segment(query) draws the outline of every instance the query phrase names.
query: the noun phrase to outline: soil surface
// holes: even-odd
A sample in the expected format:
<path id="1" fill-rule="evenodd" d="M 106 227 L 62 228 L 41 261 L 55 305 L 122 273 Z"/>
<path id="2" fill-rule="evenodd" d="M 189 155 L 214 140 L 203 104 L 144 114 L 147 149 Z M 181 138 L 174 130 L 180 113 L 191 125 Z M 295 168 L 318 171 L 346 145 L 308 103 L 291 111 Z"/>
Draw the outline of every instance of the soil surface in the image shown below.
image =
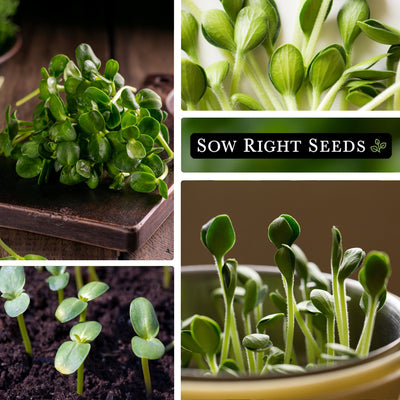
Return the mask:
<path id="1" fill-rule="evenodd" d="M 173 278 L 169 289 L 162 289 L 163 267 L 96 267 L 99 278 L 110 286 L 110 290 L 100 297 L 90 302 L 87 309 L 87 320 L 99 321 L 103 327 L 101 334 L 94 341 L 90 352 L 84 364 L 84 394 L 80 397 L 76 392 L 76 373 L 64 376 L 54 369 L 54 358 L 58 348 L 64 341 L 69 340 L 69 330 L 78 320 L 62 324 L 55 319 L 54 313 L 58 304 L 57 293 L 51 292 L 45 281 L 49 274 L 46 270 L 39 272 L 32 267 L 25 267 L 26 277 L 25 291 L 31 296 L 30 306 L 24 315 L 33 350 L 33 359 L 29 358 L 25 352 L 16 317 L 12 319 L 5 314 L 2 300 L 0 306 L 0 399 L 25 400 L 45 400 L 49 399 L 64 400 L 90 399 L 95 400 L 141 400 L 146 398 L 140 359 L 133 354 L 130 343 L 134 333 L 129 316 L 129 304 L 134 298 L 142 296 L 150 300 L 153 305 L 160 324 L 159 338 L 165 346 L 173 342 L 174 326 L 174 311 Z M 173 350 L 169 350 L 160 360 L 149 361 L 153 390 L 151 400 L 174 400 L 174 367 Z M 69 284 L 65 291 L 65 297 L 76 296 L 73 267 L 67 267 L 71 275 Z M 82 267 L 86 284 L 86 268 Z"/>

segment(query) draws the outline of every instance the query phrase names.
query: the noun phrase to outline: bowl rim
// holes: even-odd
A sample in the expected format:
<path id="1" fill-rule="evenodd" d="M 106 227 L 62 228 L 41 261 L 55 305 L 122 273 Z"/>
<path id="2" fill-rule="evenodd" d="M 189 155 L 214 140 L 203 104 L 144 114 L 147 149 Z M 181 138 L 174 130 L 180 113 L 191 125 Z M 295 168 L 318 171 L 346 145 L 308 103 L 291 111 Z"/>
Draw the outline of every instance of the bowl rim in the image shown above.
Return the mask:
<path id="1" fill-rule="evenodd" d="M 0 64 L 1 64 L 5 62 L 14 56 L 20 49 L 23 41 L 21 32 L 17 32 L 15 36 L 15 41 L 11 47 L 3 54 L 0 55 Z"/>
<path id="2" fill-rule="evenodd" d="M 400 352 L 400 336 L 396 340 L 388 344 L 370 352 L 367 357 L 360 359 L 350 360 L 330 366 L 325 366 L 308 370 L 304 372 L 293 373 L 286 375 L 273 373 L 261 376 L 241 376 L 237 377 L 229 375 L 213 376 L 205 376 L 200 374 L 200 370 L 196 369 L 186 368 L 181 368 L 181 377 L 182 381 L 198 381 L 221 382 L 241 382 L 267 380 L 297 378 L 303 376 L 319 375 L 332 372 L 339 371 L 368 364 L 381 359 L 396 352 Z M 183 266 L 181 269 L 181 275 L 194 275 L 200 272 L 205 273 L 215 273 L 215 266 L 210 264 Z M 280 275 L 279 269 L 274 266 L 243 264 L 241 265 L 253 268 L 258 272 L 270 273 L 276 275 Z M 400 316 L 400 297 L 388 292 L 386 301 L 398 303 L 399 314 Z M 354 287 L 362 288 L 361 284 L 357 281 L 353 279 L 347 279 L 345 284 Z M 323 273 L 328 279 L 331 275 L 327 273 Z"/>

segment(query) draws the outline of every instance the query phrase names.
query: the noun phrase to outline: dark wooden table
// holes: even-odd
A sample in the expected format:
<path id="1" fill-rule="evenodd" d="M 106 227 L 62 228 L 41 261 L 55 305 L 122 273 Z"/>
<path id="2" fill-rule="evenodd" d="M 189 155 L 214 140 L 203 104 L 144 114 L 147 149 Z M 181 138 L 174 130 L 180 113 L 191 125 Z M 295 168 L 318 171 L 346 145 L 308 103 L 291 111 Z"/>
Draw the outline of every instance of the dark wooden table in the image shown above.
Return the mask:
<path id="1" fill-rule="evenodd" d="M 18 53 L 11 59 L 0 65 L 0 76 L 4 76 L 5 82 L 0 91 L 0 130 L 4 125 L 4 113 L 8 104 L 15 105 L 16 101 L 37 88 L 40 77 L 40 66 L 47 66 L 52 56 L 61 52 L 73 59 L 75 47 L 82 42 L 89 43 L 102 61 L 113 57 L 120 63 L 120 71 L 127 83 L 138 88 L 145 86 L 155 89 L 161 96 L 165 100 L 173 85 L 173 1 L 157 1 L 139 6 L 135 2 L 118 0 L 111 3 L 103 1 L 70 1 L 64 10 L 54 7 L 54 3 L 47 1 L 31 2 L 27 0 L 21 0 L 17 22 L 21 28 L 23 43 Z M 134 251 L 121 251 L 84 244 L 78 242 L 19 230 L 0 227 L 0 237 L 20 254 L 32 253 L 41 254 L 50 259 L 134 259 L 169 260 L 173 258 L 173 215 L 171 213 L 145 244 Z M 22 119 L 30 119 L 36 100 L 18 108 L 18 117 Z M 168 122 L 171 130 L 172 116 Z M 0 251 L 0 257 L 6 254 Z"/>

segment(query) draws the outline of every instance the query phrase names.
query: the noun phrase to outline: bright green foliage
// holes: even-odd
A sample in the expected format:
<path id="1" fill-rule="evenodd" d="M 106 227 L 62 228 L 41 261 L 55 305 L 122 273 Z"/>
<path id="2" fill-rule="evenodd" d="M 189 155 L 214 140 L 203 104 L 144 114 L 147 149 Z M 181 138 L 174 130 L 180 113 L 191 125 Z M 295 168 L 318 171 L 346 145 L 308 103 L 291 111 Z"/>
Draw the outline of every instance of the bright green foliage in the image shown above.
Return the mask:
<path id="1" fill-rule="evenodd" d="M 89 188 L 94 189 L 99 185 L 104 171 L 114 179 L 109 188 L 118 190 L 127 184 L 133 174 L 142 174 L 142 165 L 150 166 L 145 172 L 153 181 L 154 185 L 135 184 L 130 186 L 137 192 L 149 192 L 161 187 L 160 193 L 164 197 L 168 197 L 168 191 L 164 190 L 165 181 L 168 171 L 167 164 L 173 157 L 173 153 L 168 145 L 168 129 L 164 123 L 167 115 L 161 108 L 162 104 L 160 96 L 150 89 L 143 89 L 137 92 L 135 88 L 125 85 L 124 79 L 118 72 L 118 62 L 112 59 L 107 61 L 103 75 L 100 71 L 101 63 L 89 45 L 84 43 L 77 46 L 75 53 L 76 63 L 60 53 L 52 58 L 48 68 L 41 68 L 42 78 L 38 89 L 16 104 L 20 105 L 37 95 L 39 102 L 34 111 L 31 121 L 20 121 L 9 106 L 6 113 L 6 126 L 0 134 L 0 154 L 16 159 L 16 172 L 20 177 L 28 179 L 37 177 L 39 184 L 47 182 L 51 174 L 57 174 L 61 183 L 68 185 L 86 183 Z M 162 171 L 154 171 L 147 161 L 155 154 L 163 151 L 167 152 L 167 158 L 161 161 Z M 128 130 L 137 132 L 134 136 L 125 134 Z"/>

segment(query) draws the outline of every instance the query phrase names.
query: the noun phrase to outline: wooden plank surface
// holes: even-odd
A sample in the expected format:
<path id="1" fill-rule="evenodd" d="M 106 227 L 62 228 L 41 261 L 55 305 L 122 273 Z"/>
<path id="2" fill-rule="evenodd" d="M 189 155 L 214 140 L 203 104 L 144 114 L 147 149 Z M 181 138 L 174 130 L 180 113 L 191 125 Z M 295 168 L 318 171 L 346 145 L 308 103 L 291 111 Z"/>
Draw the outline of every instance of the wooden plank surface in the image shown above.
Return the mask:
<path id="1" fill-rule="evenodd" d="M 146 196 L 126 191 L 115 193 L 101 188 L 95 191 L 75 187 L 71 188 L 54 183 L 50 186 L 37 187 L 17 178 L 12 166 L 0 160 L 0 183 L 2 187 L 0 194 L 0 225 L 11 229 L 1 229 L 0 234 L 18 245 L 22 252 L 45 253 L 49 259 L 114 259 L 119 257 L 125 259 L 173 259 L 173 216 L 168 216 L 172 210 L 173 196 L 167 203 L 155 195 Z M 121 18 L 120 10 L 128 3 L 116 0 L 112 12 L 107 14 L 107 4 L 103 1 L 97 2 L 96 22 L 91 19 L 94 3 L 87 1 L 79 19 L 71 19 L 67 11 L 61 18 L 48 18 L 50 13 L 37 13 L 33 5 L 26 2 L 21 6 L 25 13 L 22 17 L 23 46 L 15 57 L 0 66 L 0 74 L 6 78 L 0 93 L 0 113 L 4 112 L 8 104 L 12 104 L 36 88 L 40 79 L 40 66 L 47 66 L 51 57 L 58 53 L 63 53 L 74 59 L 75 46 L 82 42 L 90 43 L 102 61 L 112 57 L 118 59 L 121 73 L 125 76 L 127 83 L 140 87 L 148 73 L 173 73 L 173 36 L 171 26 L 152 29 L 143 21 L 138 26 L 129 23 L 127 15 Z M 144 234 L 135 238 L 137 228 L 143 229 L 143 222 L 151 220 L 144 210 L 160 207 L 165 211 L 157 215 L 153 213 L 153 226 L 146 226 Z M 18 118 L 29 119 L 36 102 L 32 101 L 18 110 Z M 76 223 L 84 221 L 81 240 L 87 244 L 80 245 L 65 239 L 76 239 Z M 173 84 L 169 75 L 168 84 L 161 82 L 163 101 Z M 113 243 L 110 235 L 104 235 L 100 228 L 105 224 L 115 234 Z M 158 43 L 159 58 L 151 56 L 149 50 Z M 94 243 L 120 250 L 116 251 L 93 247 L 86 243 Z M 160 83 L 158 78 L 150 77 L 149 86 L 153 88 Z M 4 117 L 0 114 L 0 129 L 4 124 Z M 55 239 L 42 234 L 59 236 L 64 239 Z M 172 174 L 168 179 L 169 186 L 173 186 Z M 171 117 L 167 124 L 172 128 Z M 40 231 L 37 237 L 31 233 Z M 110 15 L 116 19 L 110 22 Z M 149 237 L 148 243 L 142 243 Z M 97 218 L 94 204 L 97 208 Z"/>

